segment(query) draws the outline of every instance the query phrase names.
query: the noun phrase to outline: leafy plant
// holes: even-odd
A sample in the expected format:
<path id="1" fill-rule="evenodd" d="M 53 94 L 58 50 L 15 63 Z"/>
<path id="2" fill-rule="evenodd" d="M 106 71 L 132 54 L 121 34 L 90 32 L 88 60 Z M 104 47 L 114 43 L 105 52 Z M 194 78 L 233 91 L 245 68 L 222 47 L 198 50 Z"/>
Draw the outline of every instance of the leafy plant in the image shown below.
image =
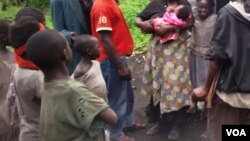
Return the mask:
<path id="1" fill-rule="evenodd" d="M 31 3 L 28 3 L 32 6 L 33 6 L 42 10 L 44 10 L 49 7 L 50 1 L 51 0 L 30 0 L 29 2 Z"/>
<path id="2" fill-rule="evenodd" d="M 143 34 L 140 30 L 140 29 L 135 26 L 134 23 L 136 17 L 145 7 L 150 1 L 151 0 L 122 0 L 120 3 L 120 8 L 121 8 L 125 18 L 127 22 L 134 40 L 135 46 L 135 51 L 143 52 L 147 50 L 147 48 L 149 41 L 150 36 L 148 35 Z"/>

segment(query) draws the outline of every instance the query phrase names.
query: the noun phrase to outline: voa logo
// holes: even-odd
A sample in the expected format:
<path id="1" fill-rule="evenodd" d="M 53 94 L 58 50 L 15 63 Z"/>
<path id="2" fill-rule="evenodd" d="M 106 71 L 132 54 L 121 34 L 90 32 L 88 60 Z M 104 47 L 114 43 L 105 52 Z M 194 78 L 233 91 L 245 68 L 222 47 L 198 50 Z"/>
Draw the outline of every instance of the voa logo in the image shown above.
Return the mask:
<path id="1" fill-rule="evenodd" d="M 246 136 L 246 133 L 244 129 L 226 129 L 226 132 L 228 136 L 232 136 L 230 135 L 235 136 Z"/>

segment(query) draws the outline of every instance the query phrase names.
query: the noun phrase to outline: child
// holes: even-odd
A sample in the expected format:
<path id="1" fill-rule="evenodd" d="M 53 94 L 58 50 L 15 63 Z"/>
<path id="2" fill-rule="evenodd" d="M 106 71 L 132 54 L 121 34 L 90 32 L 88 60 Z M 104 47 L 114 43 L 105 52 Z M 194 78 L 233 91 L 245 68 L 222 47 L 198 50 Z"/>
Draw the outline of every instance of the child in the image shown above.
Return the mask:
<path id="1" fill-rule="evenodd" d="M 178 5 L 178 3 L 174 1 L 175 2 L 168 2 L 168 7 L 162 18 L 157 18 L 153 19 L 152 24 L 153 27 L 155 31 L 159 31 L 160 26 L 163 25 L 174 25 L 180 27 L 185 27 L 183 26 L 187 23 L 185 21 L 190 17 L 191 13 L 191 12 L 190 8 L 184 5 Z M 169 33 L 165 35 L 160 38 L 160 43 L 164 43 L 168 41 L 175 40 L 177 39 L 179 33 L 177 32 L 175 33 Z"/>
<path id="2" fill-rule="evenodd" d="M 100 55 L 100 53 L 98 45 L 98 41 L 96 38 L 89 35 L 79 35 L 81 36 L 77 36 L 74 42 L 73 48 L 82 56 L 80 61 L 75 70 L 73 74 L 73 78 L 85 84 L 93 93 L 102 98 L 107 102 L 107 90 L 105 81 L 103 78 L 102 73 L 100 67 L 100 63 L 94 59 L 97 59 Z"/>
<path id="3" fill-rule="evenodd" d="M 213 8 L 214 4 L 213 0 L 198 0 L 198 14 L 196 18 L 195 16 L 195 22 L 194 26 L 192 30 L 191 40 L 190 53 L 189 60 L 190 68 L 190 72 L 191 82 L 194 88 L 198 87 L 202 85 L 205 79 L 206 69 L 207 71 L 208 66 L 208 62 L 204 57 L 210 46 L 209 44 L 211 39 L 214 28 L 215 21 L 217 16 L 213 13 Z M 196 105 L 196 102 L 193 103 Z"/>
<path id="4" fill-rule="evenodd" d="M 32 8 L 26 9 L 28 8 L 24 8 L 17 12 L 15 19 L 15 22 L 10 26 L 9 31 L 9 35 L 11 44 L 14 49 L 15 59 L 16 64 L 19 65 L 15 69 L 13 76 L 13 80 L 15 85 L 16 90 L 16 94 L 18 98 L 20 105 L 17 104 L 18 111 L 20 118 L 20 130 L 19 141 L 39 141 L 39 124 L 40 114 L 41 92 L 43 85 L 43 75 L 37 66 L 27 59 L 26 52 L 27 47 L 26 42 L 31 35 L 39 31 L 44 29 L 44 24 L 43 26 L 44 21 L 40 21 L 40 19 L 45 19 L 41 11 Z"/>
<path id="5" fill-rule="evenodd" d="M 28 48 L 27 53 L 28 58 L 38 66 L 43 72 L 45 77 L 44 92 L 42 98 L 40 126 L 40 141 L 66 141 L 70 140 L 81 141 L 85 140 L 98 141 L 104 141 L 104 121 L 108 124 L 114 124 L 117 120 L 117 116 L 109 107 L 104 100 L 98 97 L 88 90 L 86 86 L 81 83 L 71 79 L 67 67 L 68 63 L 71 61 L 72 53 L 66 39 L 57 32 L 53 30 L 45 30 L 35 34 L 28 40 L 27 44 Z"/>
<path id="6" fill-rule="evenodd" d="M 10 50 L 9 51 L 6 47 L 10 45 L 10 42 L 8 38 L 9 34 L 8 32 L 9 26 L 11 23 L 10 21 L 4 20 L 0 20 L 0 59 L 8 64 L 14 64 L 14 59 L 13 54 Z"/>

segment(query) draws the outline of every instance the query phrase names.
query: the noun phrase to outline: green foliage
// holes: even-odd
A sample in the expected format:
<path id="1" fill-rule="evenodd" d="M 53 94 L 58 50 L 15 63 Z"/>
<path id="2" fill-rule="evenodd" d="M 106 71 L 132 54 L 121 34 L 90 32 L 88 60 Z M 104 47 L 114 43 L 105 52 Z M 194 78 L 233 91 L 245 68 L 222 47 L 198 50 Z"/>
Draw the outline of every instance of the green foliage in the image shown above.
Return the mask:
<path id="1" fill-rule="evenodd" d="M 121 8 L 127 22 L 134 40 L 135 46 L 135 51 L 141 51 L 143 52 L 147 50 L 148 45 L 150 36 L 148 35 L 143 34 L 140 30 L 140 29 L 135 26 L 134 23 L 136 17 L 145 7 L 150 1 L 151 0 L 123 0 L 121 1 L 120 2 L 120 8 Z"/>
<path id="2" fill-rule="evenodd" d="M 50 1 L 51 0 L 30 0 L 30 5 L 43 10 L 49 7 Z"/>
<path id="3" fill-rule="evenodd" d="M 9 6 L 7 10 L 8 11 L 1 11 L 0 9 L 0 19 L 4 19 L 12 21 L 14 20 L 15 14 L 21 7 L 13 6 Z"/>
<path id="4" fill-rule="evenodd" d="M 14 20 L 15 15 L 17 12 L 18 11 L 23 7 L 21 6 L 9 6 L 7 11 L 1 11 L 0 14 L 0 19 L 4 19 L 12 21 Z M 52 23 L 49 9 L 45 9 L 43 12 L 45 13 L 46 23 L 46 27 L 48 27 L 50 29 L 54 28 L 53 27 Z M 1 3 L 0 5 L 1 7 Z"/>

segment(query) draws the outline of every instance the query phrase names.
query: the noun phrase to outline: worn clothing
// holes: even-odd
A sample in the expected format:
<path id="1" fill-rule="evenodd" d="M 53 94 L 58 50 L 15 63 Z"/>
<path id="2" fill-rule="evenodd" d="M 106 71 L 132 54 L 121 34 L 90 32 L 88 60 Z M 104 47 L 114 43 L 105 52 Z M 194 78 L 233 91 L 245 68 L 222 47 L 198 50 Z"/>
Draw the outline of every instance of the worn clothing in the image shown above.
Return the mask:
<path id="1" fill-rule="evenodd" d="M 97 118 L 97 115 L 108 107 L 108 106 L 104 100 L 98 97 L 87 89 L 87 87 L 83 84 L 74 80 L 57 80 L 53 81 L 44 83 L 44 91 L 42 97 L 41 115 L 40 124 L 40 141 L 72 141 L 70 140 L 78 141 L 104 141 L 105 136 L 104 133 L 104 124 L 101 120 Z"/>
<path id="2" fill-rule="evenodd" d="M 92 60 L 92 66 L 89 70 L 88 72 L 87 72 L 83 75 L 77 78 L 73 78 L 76 80 L 80 82 L 81 82 L 86 85 L 86 87 L 90 90 L 95 94 L 101 98 L 103 98 L 107 103 L 107 89 L 106 84 L 101 71 L 100 64 L 98 61 Z M 74 75 L 75 74 L 71 75 L 74 76 Z"/>
<path id="3" fill-rule="evenodd" d="M 191 43 L 190 48 L 191 52 L 195 54 L 196 55 L 200 56 L 204 56 L 206 54 L 210 47 L 210 43 L 214 29 L 214 25 L 217 17 L 215 14 L 212 14 L 204 20 L 202 20 L 198 17 L 195 18 L 195 21 L 193 29 L 192 27 Z"/>
<path id="4" fill-rule="evenodd" d="M 134 46 L 132 37 L 129 30 L 128 25 L 127 25 L 123 15 L 117 4 L 114 0 L 104 0 L 106 1 L 100 0 L 95 0 L 91 11 L 91 15 L 92 19 L 91 20 L 92 28 L 92 32 L 93 36 L 97 37 L 100 42 L 100 37 L 98 36 L 98 32 L 101 31 L 110 31 L 112 32 L 111 36 L 111 40 L 114 45 L 116 51 L 119 57 L 120 56 L 128 56 L 132 54 L 133 48 Z M 108 58 L 108 55 L 105 50 L 102 43 L 101 45 L 100 43 L 100 56 L 97 60 L 102 61 Z"/>
<path id="5" fill-rule="evenodd" d="M 151 42 L 149 50 L 147 54 L 147 58 L 144 70 L 143 80 L 142 93 L 153 97 L 154 104 L 160 103 L 161 113 L 167 113 L 172 111 L 176 111 L 185 106 L 190 105 L 192 88 L 189 76 L 188 58 L 187 37 L 185 33 L 179 35 L 178 39 L 174 42 L 163 44 L 159 44 L 159 37 L 154 37 Z"/>
<path id="6" fill-rule="evenodd" d="M 222 135 L 221 130 L 222 132 L 222 125 L 229 125 L 250 124 L 250 110 L 245 108 L 237 108 L 233 107 L 226 103 L 222 100 L 216 95 L 213 100 L 213 107 L 212 109 L 208 109 L 208 118 L 207 120 L 208 124 L 207 128 L 208 136 L 208 140 L 211 141 L 221 141 Z"/>
<path id="7" fill-rule="evenodd" d="M 55 30 L 59 31 L 64 34 L 71 46 L 73 43 L 70 37 L 71 37 L 71 32 L 75 32 L 78 35 L 86 34 L 90 34 L 91 33 L 90 28 L 91 30 L 90 24 L 87 19 L 88 19 L 86 12 L 88 12 L 88 9 L 84 9 L 80 0 L 51 0 L 51 14 L 53 25 Z M 68 67 L 70 74 L 74 73 L 75 68 L 79 62 L 81 57 L 79 53 L 74 49 L 72 49 L 73 57 L 71 62 Z"/>
<path id="8" fill-rule="evenodd" d="M 132 113 L 134 102 L 134 96 L 132 88 L 131 82 L 127 80 L 121 80 L 118 73 L 115 63 L 108 59 L 104 60 L 106 61 L 101 61 L 101 67 L 104 79 L 105 79 L 107 85 L 108 91 L 108 98 L 110 107 L 114 110 L 118 117 L 118 121 L 117 124 L 108 126 L 108 129 L 110 133 L 110 140 L 112 141 L 116 141 L 121 138 L 124 134 L 122 130 L 124 125 L 128 126 L 133 124 L 133 117 Z M 127 64 L 126 58 L 123 55 L 120 59 L 126 66 Z M 125 123 L 125 122 L 129 122 L 130 123 Z"/>
<path id="9" fill-rule="evenodd" d="M 16 105 L 20 107 L 18 107 L 19 113 L 22 113 L 21 117 L 20 126 L 20 130 L 19 141 L 38 141 L 39 139 L 39 121 L 40 115 L 41 97 L 41 93 L 43 86 L 43 75 L 41 71 L 36 70 L 24 69 L 18 66 L 17 66 L 14 72 L 14 83 L 16 87 L 16 91 L 18 99 L 19 99 L 20 105 Z"/>
<path id="10" fill-rule="evenodd" d="M 246 19 L 230 5 L 226 5 L 225 7 L 221 9 L 216 22 L 214 31 L 211 43 L 212 48 L 209 51 L 207 57 L 208 59 L 216 61 L 222 68 L 222 72 L 217 86 L 217 90 L 222 91 L 228 93 L 232 93 L 237 92 L 249 94 L 250 92 L 250 73 L 246 70 L 250 70 L 250 62 L 249 64 L 250 56 L 250 44 L 248 44 L 250 35 L 250 28 L 249 26 L 250 22 Z"/>
<path id="11" fill-rule="evenodd" d="M 11 69 L 4 61 L 0 59 L 0 92 L 0 140 L 2 140 L 4 141 L 9 139 L 10 132 L 9 132 L 10 127 L 8 125 L 7 121 L 5 121 L 6 117 L 8 119 L 9 117 L 7 116 L 9 116 L 7 112 L 2 112 L 9 108 L 10 107 L 5 107 L 9 105 L 4 103 L 8 102 L 7 101 L 6 95 L 7 93 L 9 84 L 11 80 L 10 78 L 11 74 Z"/>
<path id="12" fill-rule="evenodd" d="M 190 77 L 191 83 L 193 88 L 195 88 L 203 85 L 205 81 L 205 77 L 207 73 L 208 65 L 209 61 L 207 60 L 202 56 L 196 55 L 192 52 L 190 52 L 189 55 L 189 61 Z"/>
<path id="13" fill-rule="evenodd" d="M 244 16 L 247 13 L 241 14 L 244 10 L 243 5 L 240 9 L 236 9 L 240 5 L 233 5 L 241 1 L 236 1 L 227 5 L 220 10 L 217 21 L 216 20 L 214 35 L 213 33 L 211 44 L 213 48 L 209 50 L 207 58 L 212 60 L 218 63 L 222 69 L 221 75 L 218 82 L 217 87 L 216 95 L 213 99 L 213 108 L 209 109 L 208 116 L 208 136 L 211 141 L 221 141 L 221 125 L 226 124 L 236 125 L 239 124 L 250 124 L 250 104 L 248 99 L 250 98 L 250 93 L 249 82 L 250 78 L 249 71 L 249 61 L 250 57 L 249 54 L 250 45 L 248 44 L 250 35 L 249 19 Z"/>
<path id="14" fill-rule="evenodd" d="M 228 94 L 224 92 L 220 92 L 218 91 L 216 92 L 218 96 L 218 97 L 226 103 L 233 107 L 242 108 L 250 109 L 250 103 L 249 98 L 250 100 L 250 94 L 234 93 L 230 93 Z"/>
<path id="15" fill-rule="evenodd" d="M 0 79 L 1 77 L 0 82 L 0 105 L 4 99 L 5 100 L 8 89 L 9 84 L 11 79 L 10 80 L 11 74 L 11 72 L 12 68 L 5 62 L 0 59 L 0 75 L 1 75 Z M 0 114 L 2 114 L 1 111 Z"/>
<path id="16" fill-rule="evenodd" d="M 190 76 L 193 88 L 201 86 L 204 82 L 205 80 L 205 76 L 207 72 L 208 64 L 208 60 L 205 59 L 205 55 L 209 49 L 210 47 L 210 43 L 212 35 L 214 29 L 214 25 L 217 17 L 214 13 L 207 18 L 208 19 L 202 20 L 198 17 L 195 18 L 195 21 L 194 26 L 192 29 L 192 33 L 190 41 L 191 41 L 190 46 L 189 64 L 190 70 Z"/>

